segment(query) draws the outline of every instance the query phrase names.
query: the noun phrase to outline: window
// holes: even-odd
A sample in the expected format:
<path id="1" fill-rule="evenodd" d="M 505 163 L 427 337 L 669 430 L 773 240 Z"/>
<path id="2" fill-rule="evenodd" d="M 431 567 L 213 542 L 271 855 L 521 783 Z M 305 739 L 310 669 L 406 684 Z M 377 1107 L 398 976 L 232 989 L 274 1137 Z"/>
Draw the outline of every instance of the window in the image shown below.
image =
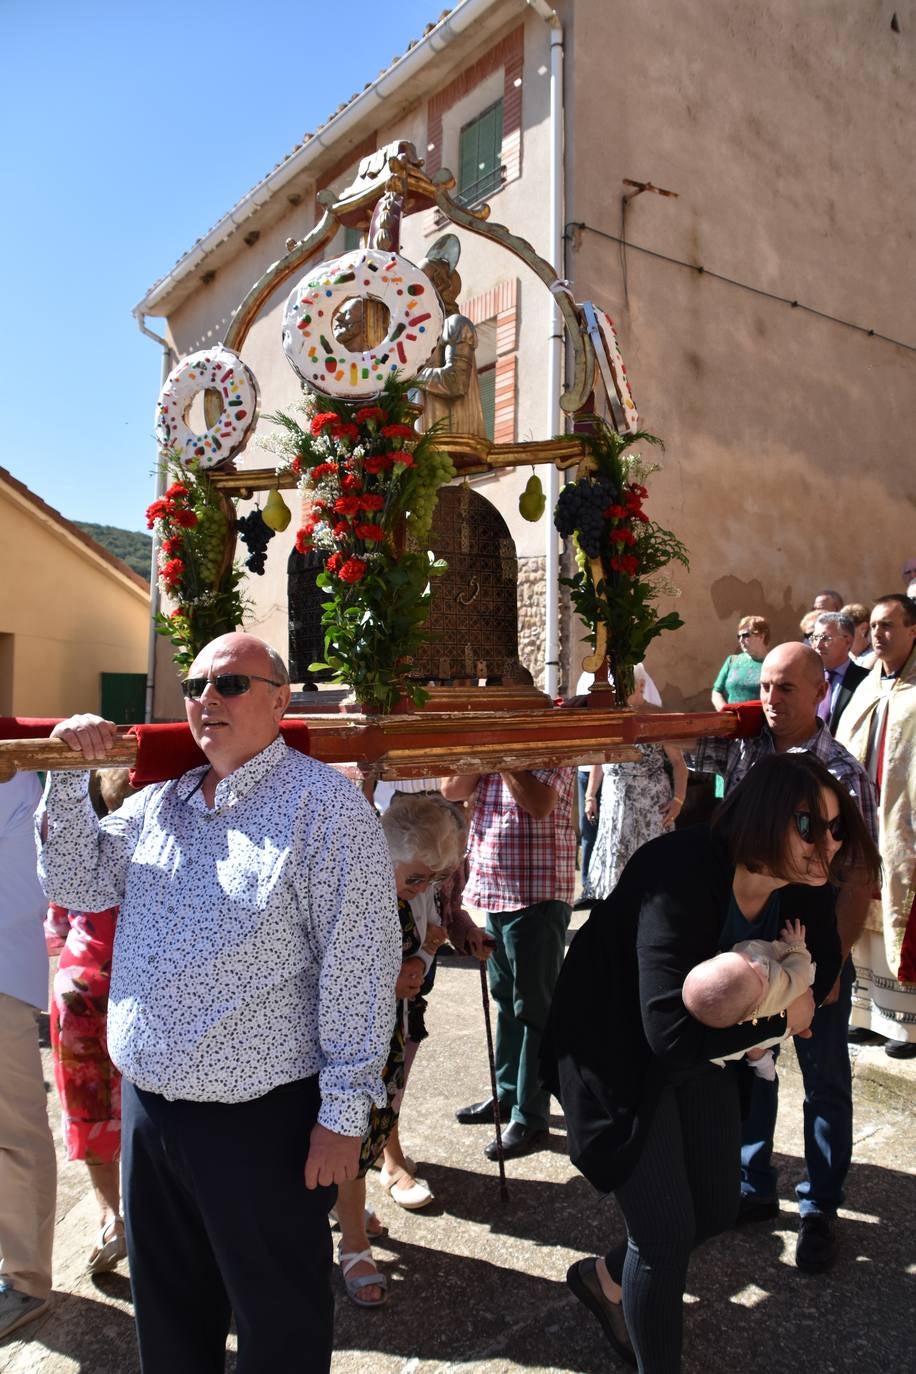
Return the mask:
<path id="1" fill-rule="evenodd" d="M 361 231 L 357 228 L 349 226 L 345 226 L 344 233 L 344 251 L 349 252 L 360 248 L 361 244 Z"/>
<path id="2" fill-rule="evenodd" d="M 496 371 L 495 364 L 491 364 L 479 370 L 478 376 L 480 396 L 486 435 L 489 440 L 493 442 L 495 430 L 495 393 Z"/>
<path id="3" fill-rule="evenodd" d="M 469 204 L 479 201 L 500 188 L 503 178 L 501 155 L 503 131 L 503 103 L 500 99 L 461 129 L 459 143 L 459 162 L 457 198 L 460 203 Z"/>

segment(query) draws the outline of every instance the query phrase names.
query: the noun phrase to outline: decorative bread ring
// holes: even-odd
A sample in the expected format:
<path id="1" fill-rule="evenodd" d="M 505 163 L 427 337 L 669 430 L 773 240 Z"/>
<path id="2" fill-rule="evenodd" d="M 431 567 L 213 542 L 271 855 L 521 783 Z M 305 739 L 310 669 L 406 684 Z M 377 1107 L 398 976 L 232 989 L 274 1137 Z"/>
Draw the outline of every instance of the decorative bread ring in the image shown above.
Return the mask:
<path id="1" fill-rule="evenodd" d="M 389 376 L 413 377 L 426 362 L 440 338 L 445 317 L 440 300 L 431 282 L 412 262 L 397 254 L 363 247 L 312 268 L 288 296 L 283 319 L 283 345 L 286 356 L 299 377 L 313 390 L 336 398 L 356 400 L 378 395 Z M 354 299 L 376 299 L 389 309 L 388 334 L 375 346 L 360 352 L 351 351 L 334 336 L 333 319 L 343 302 Z"/>
<path id="2" fill-rule="evenodd" d="M 157 407 L 156 434 L 161 447 L 170 450 L 182 461 L 196 460 L 203 469 L 213 467 L 228 460 L 243 449 L 256 421 L 259 396 L 256 377 L 236 353 L 219 344 L 212 348 L 194 353 L 182 360 L 170 373 L 161 391 Z M 194 433 L 186 423 L 191 404 L 197 394 L 208 390 L 219 392 L 223 403 L 222 412 L 214 424 L 201 434 Z"/>

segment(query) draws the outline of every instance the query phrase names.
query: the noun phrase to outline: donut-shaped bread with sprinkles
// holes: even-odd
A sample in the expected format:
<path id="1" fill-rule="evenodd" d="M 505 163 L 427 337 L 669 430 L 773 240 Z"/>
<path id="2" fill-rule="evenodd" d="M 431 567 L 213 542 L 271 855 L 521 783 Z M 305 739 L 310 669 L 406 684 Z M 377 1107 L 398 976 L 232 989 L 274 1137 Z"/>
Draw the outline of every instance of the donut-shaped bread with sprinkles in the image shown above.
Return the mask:
<path id="1" fill-rule="evenodd" d="M 213 348 L 200 351 L 186 357 L 170 373 L 160 393 L 156 417 L 156 435 L 161 447 L 170 451 L 181 461 L 197 461 L 202 468 L 214 467 L 241 452 L 250 436 L 257 417 L 259 394 L 255 376 L 236 353 L 220 344 Z M 223 409 L 216 422 L 202 433 L 194 433 L 186 423 L 190 407 L 196 395 L 207 390 L 218 392 L 222 399 Z"/>
<path id="2" fill-rule="evenodd" d="M 283 319 L 283 348 L 297 375 L 313 390 L 336 398 L 358 400 L 378 395 L 390 375 L 411 379 L 426 362 L 440 339 L 444 318 L 441 302 L 431 282 L 413 263 L 398 254 L 363 247 L 312 268 L 288 296 Z M 382 303 L 389 311 L 388 333 L 376 346 L 360 351 L 351 351 L 334 335 L 334 317 L 345 301 L 369 297 Z"/>

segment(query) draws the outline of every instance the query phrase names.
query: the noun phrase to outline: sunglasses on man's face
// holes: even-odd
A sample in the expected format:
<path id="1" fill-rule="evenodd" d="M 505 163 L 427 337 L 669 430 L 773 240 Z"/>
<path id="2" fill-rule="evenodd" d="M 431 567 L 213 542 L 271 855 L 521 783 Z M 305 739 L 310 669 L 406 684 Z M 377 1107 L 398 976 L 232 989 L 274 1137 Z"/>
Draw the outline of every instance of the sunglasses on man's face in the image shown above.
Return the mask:
<path id="1" fill-rule="evenodd" d="M 260 681 L 275 687 L 284 685 L 276 681 L 258 675 L 232 674 L 223 674 L 210 678 L 199 677 L 185 679 L 180 685 L 185 698 L 191 700 L 199 700 L 208 685 L 212 686 L 221 697 L 236 697 L 247 693 L 250 689 L 252 681 Z"/>
<path id="2" fill-rule="evenodd" d="M 820 817 L 814 818 L 810 812 L 799 812 L 793 814 L 794 823 L 798 834 L 805 843 L 814 843 L 818 835 L 827 830 L 835 841 L 842 843 L 846 837 L 846 832 L 843 818 L 839 815 L 828 821 Z"/>

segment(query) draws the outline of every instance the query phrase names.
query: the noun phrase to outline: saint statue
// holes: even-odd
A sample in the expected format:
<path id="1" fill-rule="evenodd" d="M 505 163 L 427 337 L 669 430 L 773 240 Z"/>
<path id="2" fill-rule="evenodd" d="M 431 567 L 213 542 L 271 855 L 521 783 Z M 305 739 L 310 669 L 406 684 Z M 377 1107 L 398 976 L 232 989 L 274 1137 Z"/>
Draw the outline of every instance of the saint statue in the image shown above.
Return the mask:
<path id="1" fill-rule="evenodd" d="M 442 299 L 446 315 L 442 337 L 427 366 L 420 369 L 413 382 L 419 395 L 411 398 L 422 402 L 425 408 L 417 423 L 421 431 L 427 430 L 440 419 L 445 419 L 447 433 L 485 436 L 486 432 L 480 396 L 475 356 L 477 333 L 473 323 L 458 311 L 457 298 L 461 289 L 461 280 L 456 269 L 460 253 L 460 242 L 454 234 L 447 233 L 434 243 L 419 266 L 435 287 Z"/>

